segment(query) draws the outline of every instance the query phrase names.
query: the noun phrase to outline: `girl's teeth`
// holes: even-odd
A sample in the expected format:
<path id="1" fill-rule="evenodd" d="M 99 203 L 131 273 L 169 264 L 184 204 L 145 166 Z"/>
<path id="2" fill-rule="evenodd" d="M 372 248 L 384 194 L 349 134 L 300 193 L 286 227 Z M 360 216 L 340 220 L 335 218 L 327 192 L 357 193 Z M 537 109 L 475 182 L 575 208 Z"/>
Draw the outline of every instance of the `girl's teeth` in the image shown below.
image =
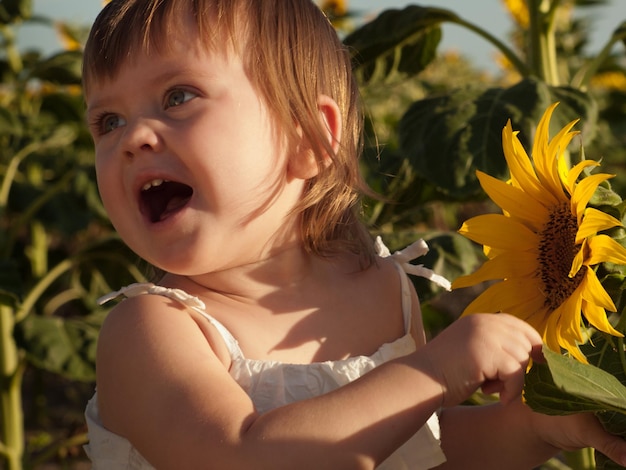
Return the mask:
<path id="1" fill-rule="evenodd" d="M 145 184 L 142 188 L 143 192 L 144 191 L 148 190 L 153 187 L 157 187 L 163 184 L 164 180 L 162 179 L 155 179 Z"/>

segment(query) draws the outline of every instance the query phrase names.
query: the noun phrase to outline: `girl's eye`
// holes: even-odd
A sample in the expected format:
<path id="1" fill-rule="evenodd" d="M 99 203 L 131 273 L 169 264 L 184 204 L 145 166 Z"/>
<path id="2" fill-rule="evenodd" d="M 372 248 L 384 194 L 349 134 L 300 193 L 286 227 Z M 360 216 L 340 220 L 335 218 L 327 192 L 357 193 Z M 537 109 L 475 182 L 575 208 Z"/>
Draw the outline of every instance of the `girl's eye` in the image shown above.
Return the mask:
<path id="1" fill-rule="evenodd" d="M 125 120 L 118 115 L 114 114 L 105 113 L 97 118 L 95 127 L 101 135 L 106 134 L 124 125 L 125 125 Z"/>
<path id="2" fill-rule="evenodd" d="M 102 123 L 102 128 L 105 133 L 110 132 L 123 125 L 124 121 L 120 116 L 116 115 L 108 115 L 103 118 Z"/>
<path id="3" fill-rule="evenodd" d="M 165 102 L 166 109 L 172 107 L 179 106 L 188 101 L 189 101 L 198 95 L 188 90 L 180 89 L 176 89 L 169 92 L 166 96 L 166 104 Z"/>

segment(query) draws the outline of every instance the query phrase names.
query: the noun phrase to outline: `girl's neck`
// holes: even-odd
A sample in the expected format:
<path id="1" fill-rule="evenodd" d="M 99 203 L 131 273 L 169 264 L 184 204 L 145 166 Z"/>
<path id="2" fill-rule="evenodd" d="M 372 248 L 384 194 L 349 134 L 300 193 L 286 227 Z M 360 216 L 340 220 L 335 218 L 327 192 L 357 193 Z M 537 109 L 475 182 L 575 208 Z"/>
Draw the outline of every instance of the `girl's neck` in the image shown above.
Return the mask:
<path id="1" fill-rule="evenodd" d="M 295 293 L 301 293 L 304 288 L 310 291 L 313 286 L 333 282 L 333 276 L 360 271 L 357 258 L 350 255 L 340 255 L 330 258 L 324 258 L 308 253 L 301 245 L 284 249 L 256 262 L 219 271 L 193 276 L 185 276 L 166 274 L 161 283 L 166 286 L 180 288 L 196 296 L 220 295 L 246 302 L 255 303 L 270 296 L 281 295 L 289 296 Z"/>

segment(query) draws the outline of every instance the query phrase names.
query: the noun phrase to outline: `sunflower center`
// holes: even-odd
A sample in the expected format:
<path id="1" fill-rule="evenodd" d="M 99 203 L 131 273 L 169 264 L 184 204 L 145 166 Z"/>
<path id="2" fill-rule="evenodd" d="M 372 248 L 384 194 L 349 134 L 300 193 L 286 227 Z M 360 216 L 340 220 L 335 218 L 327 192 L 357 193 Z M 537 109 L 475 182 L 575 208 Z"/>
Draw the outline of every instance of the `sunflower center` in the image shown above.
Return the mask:
<path id="1" fill-rule="evenodd" d="M 580 247 L 575 244 L 575 239 L 578 228 L 577 218 L 572 214 L 568 203 L 563 203 L 553 209 L 547 222 L 540 233 L 540 240 L 538 250 L 538 256 L 539 274 L 545 290 L 545 305 L 552 310 L 558 308 L 575 290 L 584 278 L 584 265 L 573 278 L 568 277 L 571 269 L 573 260 Z"/>

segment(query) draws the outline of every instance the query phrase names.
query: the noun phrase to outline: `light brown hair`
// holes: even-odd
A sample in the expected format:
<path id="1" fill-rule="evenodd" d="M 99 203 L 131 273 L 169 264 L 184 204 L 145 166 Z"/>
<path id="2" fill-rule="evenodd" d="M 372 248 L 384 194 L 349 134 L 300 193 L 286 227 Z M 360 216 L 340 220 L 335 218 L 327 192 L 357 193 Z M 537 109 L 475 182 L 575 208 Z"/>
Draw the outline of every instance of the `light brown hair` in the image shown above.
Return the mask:
<path id="1" fill-rule="evenodd" d="M 304 246 L 311 252 L 323 256 L 346 250 L 360 255 L 364 266 L 369 266 L 374 260 L 373 244 L 367 231 L 358 219 L 361 193 L 370 193 L 359 172 L 358 158 L 362 148 L 362 119 L 357 85 L 352 74 L 349 54 L 326 17 L 311 0 L 112 0 L 104 8 L 95 21 L 85 48 L 83 71 L 83 79 L 86 95 L 91 83 L 113 78 L 126 61 L 131 60 L 134 53 L 167 47 L 167 33 L 182 25 L 176 19 L 190 10 L 196 21 L 199 33 L 207 48 L 218 53 L 231 47 L 242 59 L 249 78 L 276 117 L 279 128 L 287 133 L 287 139 L 295 139 L 296 123 L 300 125 L 304 136 L 310 144 L 318 162 L 319 174 L 310 180 L 298 210 L 301 214 L 301 226 Z M 337 103 L 342 115 L 342 136 L 338 151 L 334 152 L 318 110 L 318 96 L 326 94 Z M 330 157 L 333 162 L 329 165 L 323 162 Z"/>

